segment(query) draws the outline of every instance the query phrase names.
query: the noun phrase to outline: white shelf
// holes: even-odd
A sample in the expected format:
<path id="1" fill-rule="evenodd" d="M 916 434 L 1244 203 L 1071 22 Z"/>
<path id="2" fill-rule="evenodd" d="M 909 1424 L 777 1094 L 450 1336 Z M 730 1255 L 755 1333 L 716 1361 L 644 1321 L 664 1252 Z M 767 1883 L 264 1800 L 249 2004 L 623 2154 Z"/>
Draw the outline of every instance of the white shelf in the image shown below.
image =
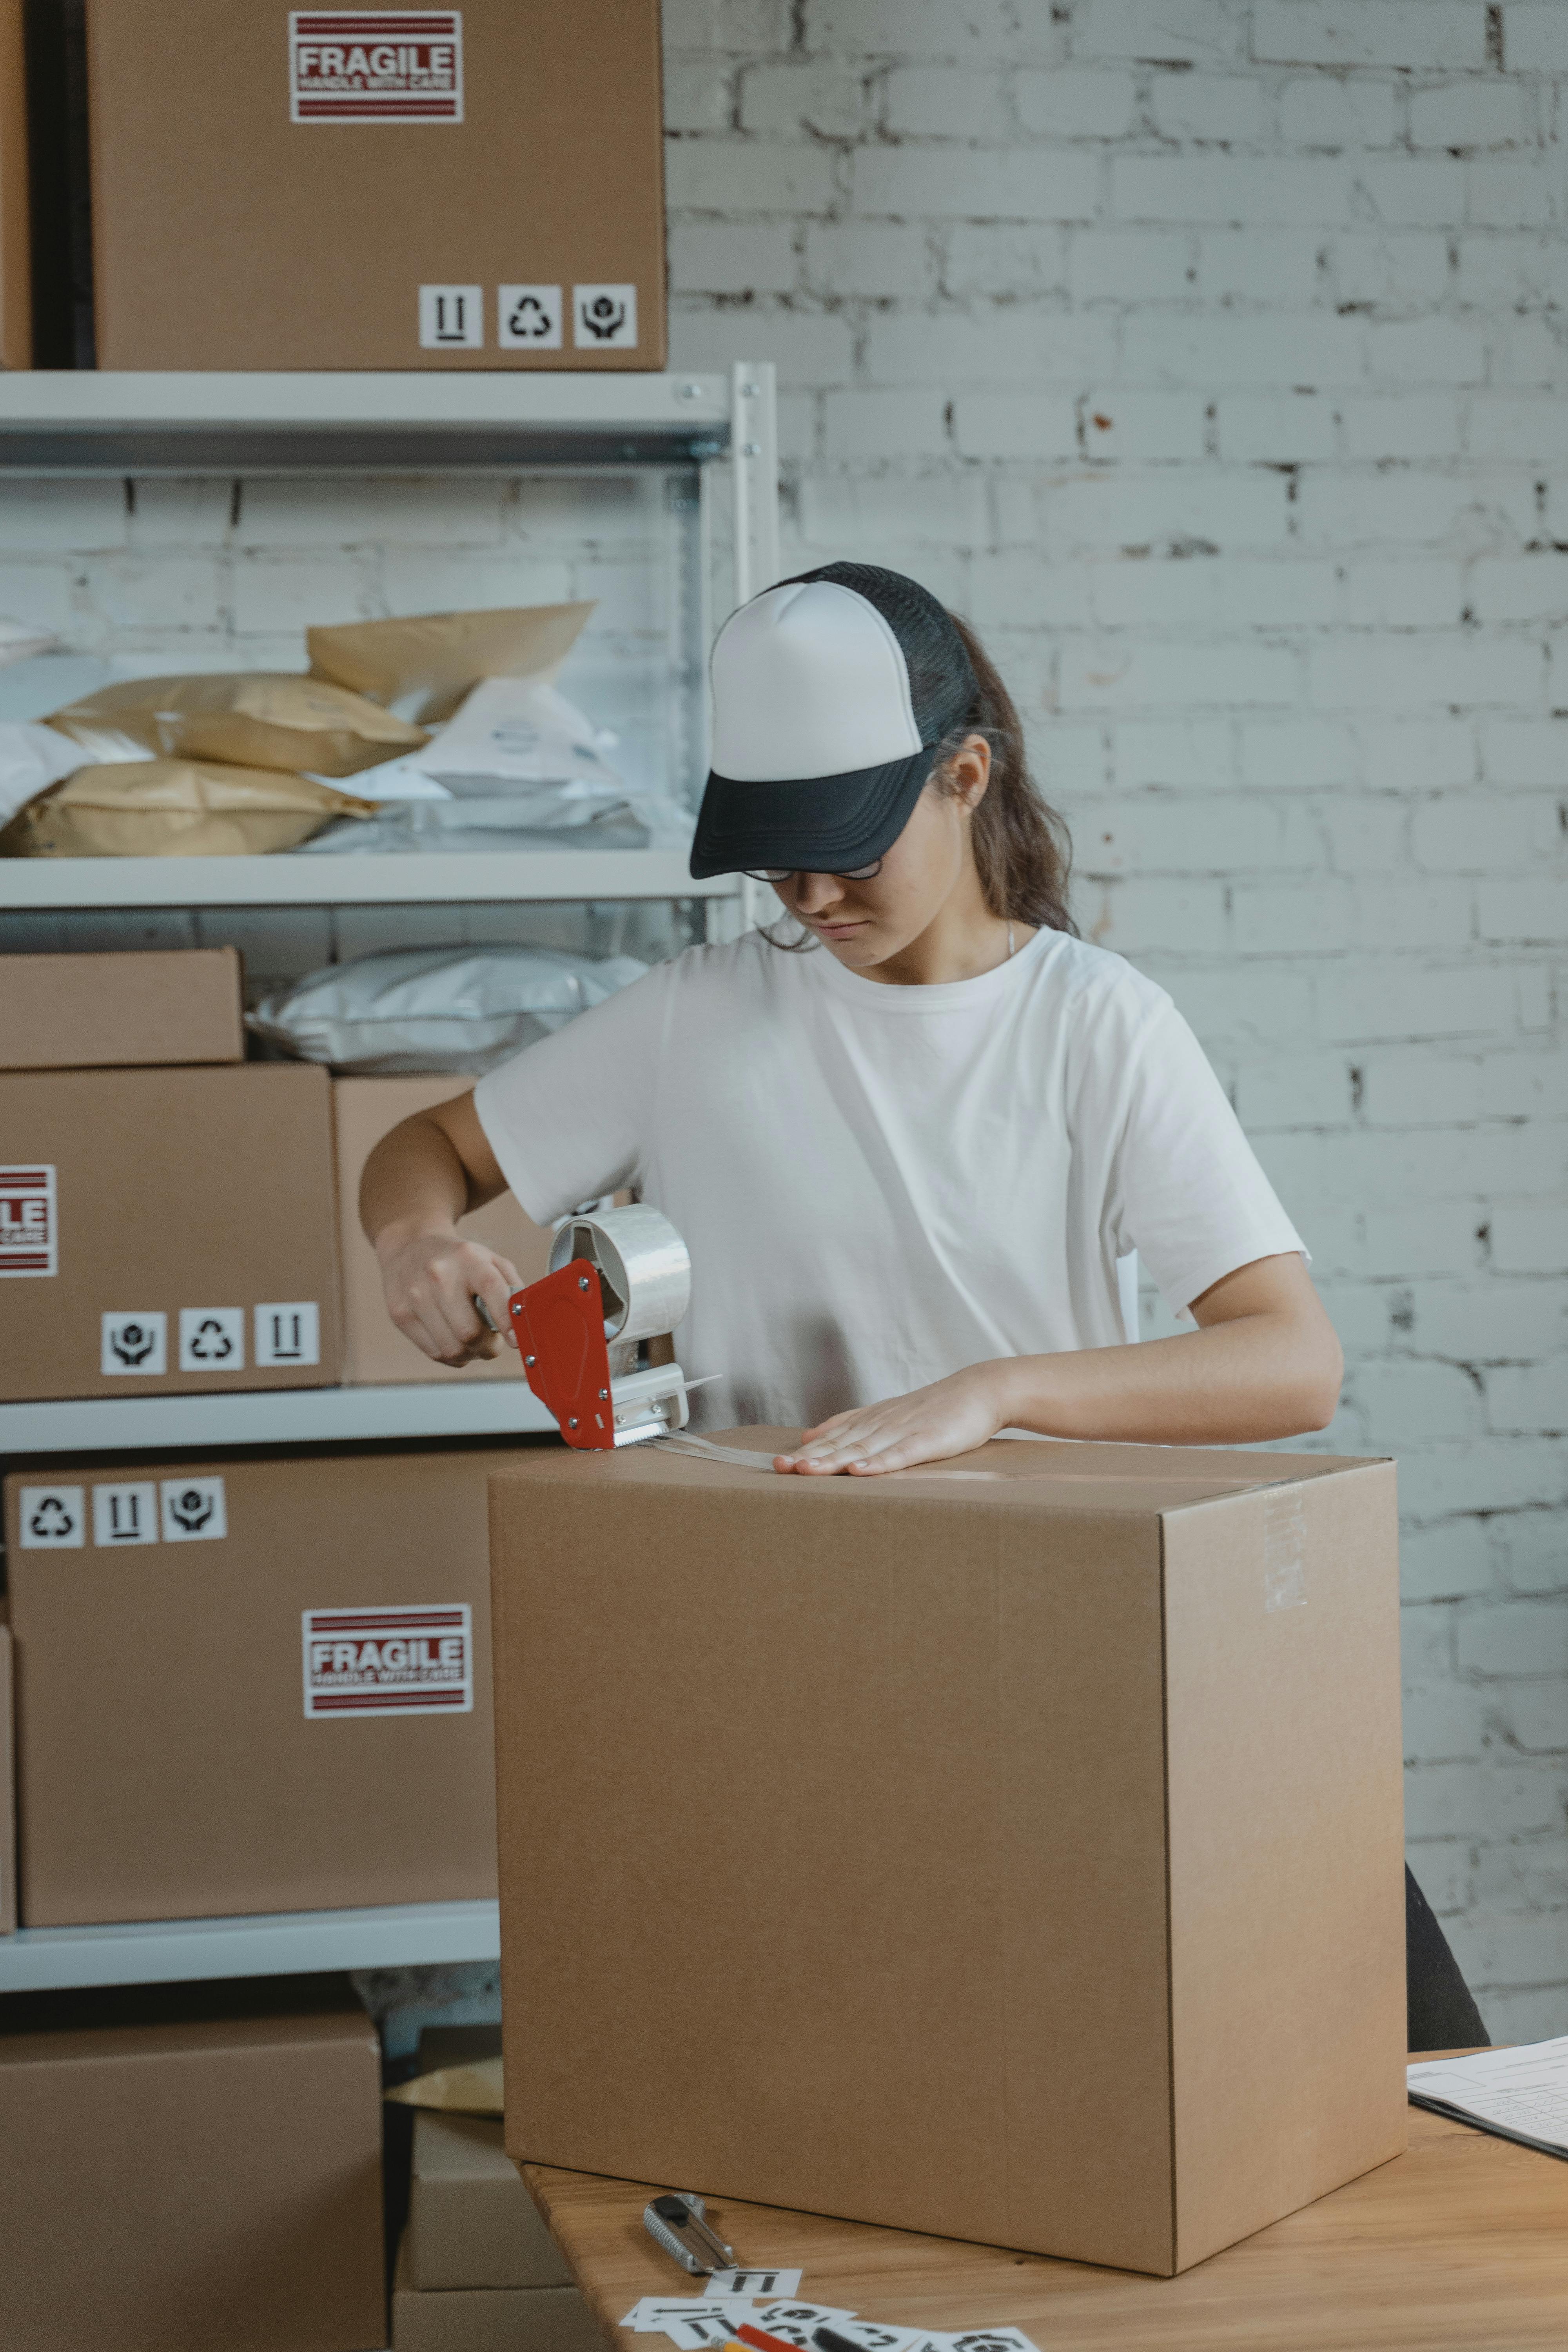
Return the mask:
<path id="1" fill-rule="evenodd" d="M 496 1960 L 500 1954 L 499 1906 L 494 1901 L 474 1900 L 374 1908 L 25 1930 L 0 1938 L 0 1994 L 5 1992 Z"/>
<path id="2" fill-rule="evenodd" d="M 503 467 L 530 463 L 699 462 L 725 451 L 731 440 L 731 382 L 727 374 L 489 371 L 236 373 L 84 371 L 22 372 L 0 377 L 0 471 L 49 474 L 134 468 L 139 471 L 353 469 Z"/>
<path id="3" fill-rule="evenodd" d="M 454 1380 L 449 1382 L 377 1387 L 281 1390 L 168 1396 L 147 1395 L 0 1403 L 0 1457 L 128 1450 L 183 1451 L 206 1447 L 374 1442 L 393 1439 L 432 1440 L 471 1435 L 505 1436 L 552 1433 L 557 1425 L 523 1380 Z"/>
<path id="4" fill-rule="evenodd" d="M 739 877 L 692 881 L 684 853 L 650 850 L 566 850 L 493 854 L 429 853 L 163 858 L 0 859 L 0 910 L 102 908 L 325 905 L 460 902 L 472 904 L 584 900 L 722 898 L 739 894 Z"/>

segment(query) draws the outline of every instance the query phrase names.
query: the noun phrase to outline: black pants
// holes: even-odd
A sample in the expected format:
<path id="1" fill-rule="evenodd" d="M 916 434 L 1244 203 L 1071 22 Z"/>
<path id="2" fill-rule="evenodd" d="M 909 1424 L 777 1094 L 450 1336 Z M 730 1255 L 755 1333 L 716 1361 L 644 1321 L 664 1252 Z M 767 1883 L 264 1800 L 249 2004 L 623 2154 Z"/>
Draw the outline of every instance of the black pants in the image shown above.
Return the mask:
<path id="1" fill-rule="evenodd" d="M 1413 2053 L 1489 2044 L 1489 2038 L 1440 1926 L 1407 1866 L 1405 1873 L 1407 2005 L 1407 2048 Z"/>

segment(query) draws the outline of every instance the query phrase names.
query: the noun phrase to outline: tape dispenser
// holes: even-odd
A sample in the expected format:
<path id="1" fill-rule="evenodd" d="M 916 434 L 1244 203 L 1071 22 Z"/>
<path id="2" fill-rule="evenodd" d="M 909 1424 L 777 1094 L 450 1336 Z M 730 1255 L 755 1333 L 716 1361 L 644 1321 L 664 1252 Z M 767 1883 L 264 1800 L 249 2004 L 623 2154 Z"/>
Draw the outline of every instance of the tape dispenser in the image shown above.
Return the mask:
<path id="1" fill-rule="evenodd" d="M 688 1383 L 678 1363 L 646 1363 L 646 1342 L 669 1335 L 688 1312 L 691 1265 L 686 1244 L 669 1221 L 649 1205 L 632 1204 L 572 1215 L 557 1231 L 546 1276 L 514 1294 L 508 1303 L 529 1384 L 557 1421 L 567 1445 L 586 1450 L 608 1450 L 673 1434 L 689 1422 Z"/>

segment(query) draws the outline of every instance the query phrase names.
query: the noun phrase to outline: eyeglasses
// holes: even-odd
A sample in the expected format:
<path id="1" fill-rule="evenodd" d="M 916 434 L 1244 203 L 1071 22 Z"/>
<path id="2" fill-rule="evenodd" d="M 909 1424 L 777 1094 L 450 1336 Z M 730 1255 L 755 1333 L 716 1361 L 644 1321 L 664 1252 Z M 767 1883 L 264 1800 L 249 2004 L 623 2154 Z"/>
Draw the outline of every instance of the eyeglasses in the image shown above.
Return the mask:
<path id="1" fill-rule="evenodd" d="M 857 868 L 831 873 L 830 878 L 851 882 L 866 881 L 875 877 L 880 872 L 884 860 L 880 857 Z M 748 878 L 774 885 L 789 881 L 797 872 L 818 869 L 743 869 Z"/>

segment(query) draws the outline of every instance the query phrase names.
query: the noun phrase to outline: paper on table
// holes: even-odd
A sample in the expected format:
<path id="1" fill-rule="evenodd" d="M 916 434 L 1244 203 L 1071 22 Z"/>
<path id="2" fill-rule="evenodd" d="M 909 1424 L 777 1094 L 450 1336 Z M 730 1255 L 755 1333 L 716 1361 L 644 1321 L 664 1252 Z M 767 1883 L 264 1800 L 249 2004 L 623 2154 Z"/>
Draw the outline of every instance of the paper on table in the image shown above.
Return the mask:
<path id="1" fill-rule="evenodd" d="M 1568 2157 L 1568 2035 L 1531 2044 L 1480 2053 L 1468 2058 L 1423 2061 L 1407 2068 L 1408 2094 L 1414 2102 L 1553 2155 Z"/>
<path id="2" fill-rule="evenodd" d="M 799 2269 L 734 2268 L 711 2274 L 708 2291 L 710 2295 L 739 2295 L 760 2300 L 794 2297 L 798 2294 L 802 2273 Z"/>

